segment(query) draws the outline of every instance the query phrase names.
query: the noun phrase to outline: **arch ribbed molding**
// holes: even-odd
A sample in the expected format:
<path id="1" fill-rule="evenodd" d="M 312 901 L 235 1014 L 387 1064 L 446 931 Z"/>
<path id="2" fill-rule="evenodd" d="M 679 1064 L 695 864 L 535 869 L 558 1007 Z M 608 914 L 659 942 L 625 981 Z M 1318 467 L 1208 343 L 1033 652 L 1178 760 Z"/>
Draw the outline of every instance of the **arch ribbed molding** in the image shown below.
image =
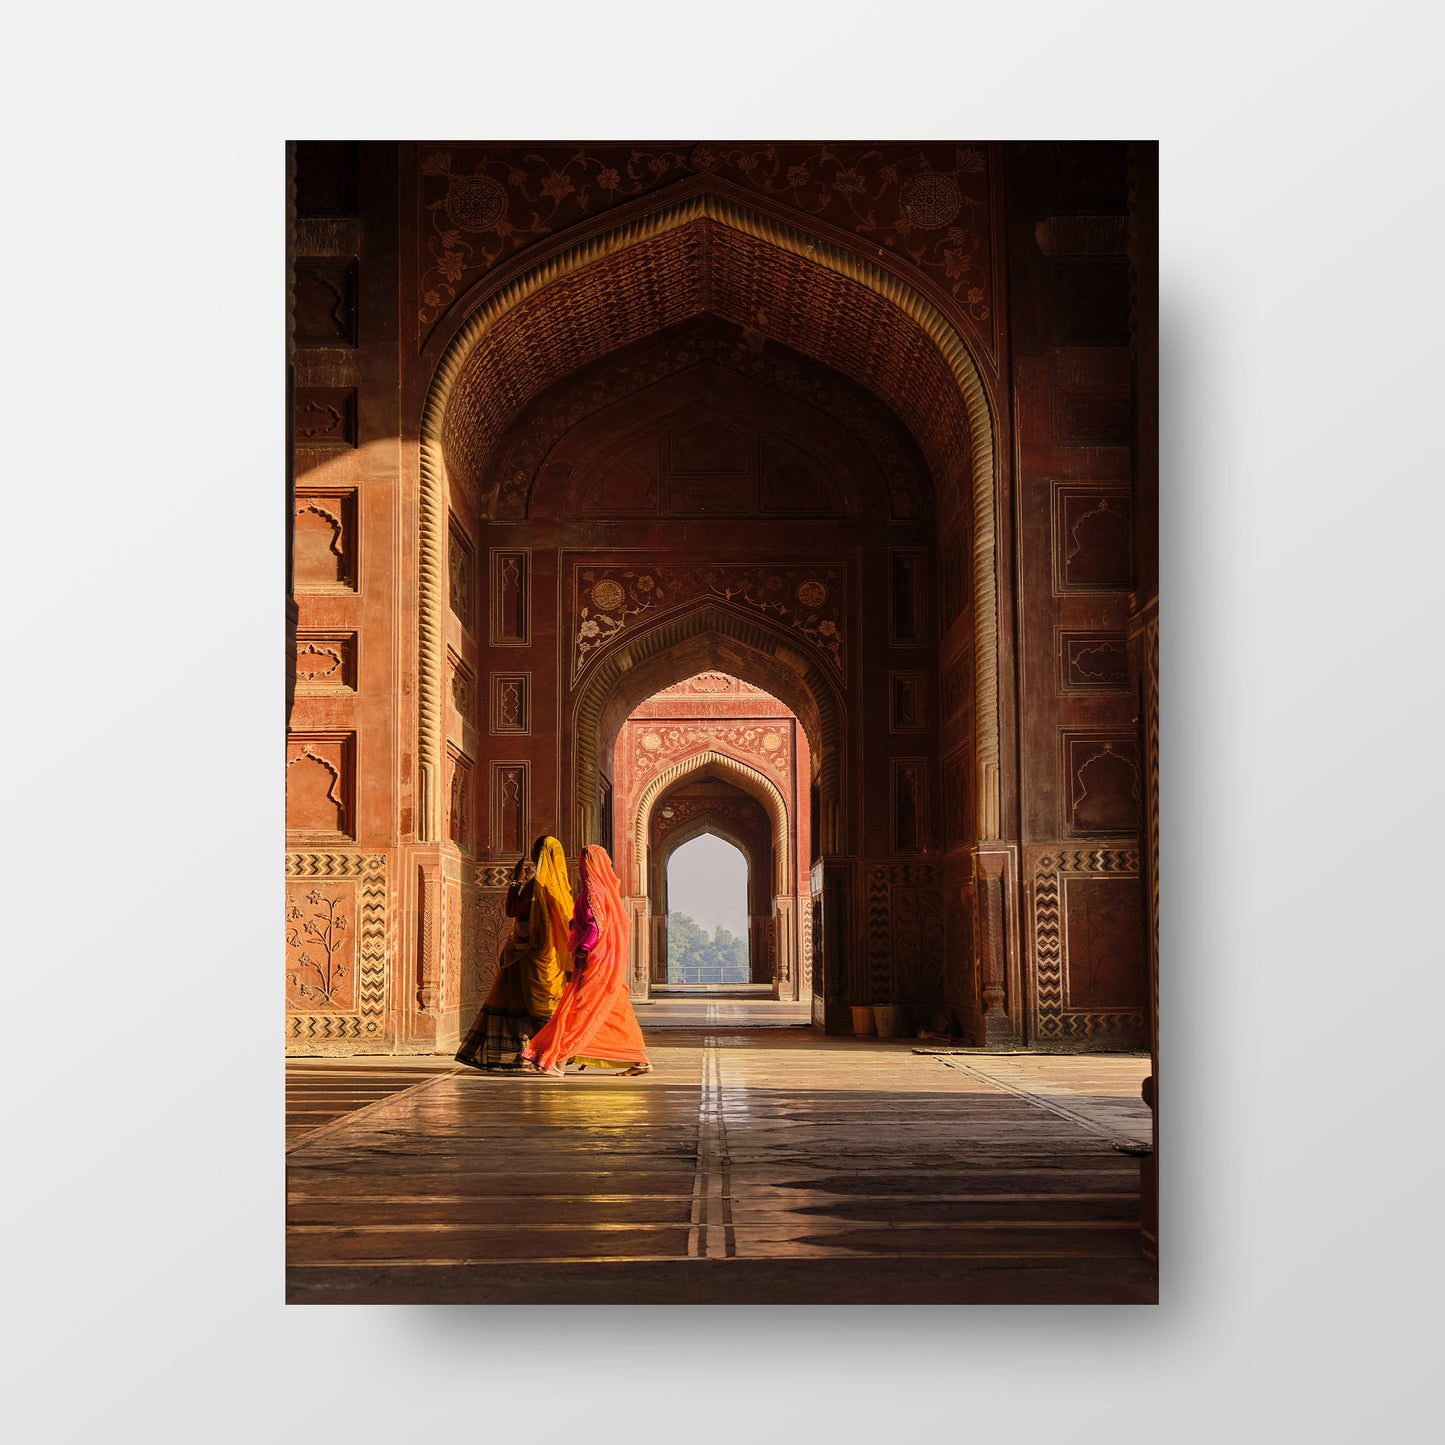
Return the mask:
<path id="1" fill-rule="evenodd" d="M 786 801 L 774 782 L 759 769 L 726 753 L 706 748 L 671 765 L 648 783 L 640 795 L 635 813 L 633 834 L 634 852 L 635 894 L 645 894 L 649 853 L 647 840 L 652 811 L 657 799 L 668 787 L 693 774 L 708 769 L 730 775 L 766 805 L 772 820 L 775 846 L 778 851 L 777 875 L 774 880 L 775 895 L 787 891 L 790 880 Z"/>
<path id="2" fill-rule="evenodd" d="M 843 709 L 832 682 L 819 665 L 786 639 L 755 620 L 712 602 L 674 617 L 613 646 L 596 666 L 575 702 L 573 755 L 574 803 L 582 843 L 598 838 L 599 767 L 604 709 L 627 674 L 689 642 L 722 639 L 761 661 L 766 671 L 749 677 L 749 669 L 730 656 L 725 669 L 778 695 L 797 715 L 807 737 L 818 778 L 825 848 L 836 849 L 842 831 L 841 766 L 843 755 Z M 676 667 L 678 682 L 697 670 L 685 656 Z M 778 686 L 781 679 L 791 680 L 792 687 Z"/>
<path id="3" fill-rule="evenodd" d="M 443 675 L 442 638 L 444 555 L 448 482 L 442 444 L 444 417 L 468 357 L 500 319 L 552 283 L 607 257 L 699 220 L 714 221 L 848 279 L 885 299 L 926 334 L 956 380 L 968 421 L 973 523 L 973 593 L 975 636 L 975 743 L 981 837 L 997 837 L 1000 817 L 999 778 L 997 507 L 994 432 L 985 389 L 972 355 L 952 324 L 928 298 L 897 276 L 817 236 L 756 212 L 730 198 L 703 192 L 665 204 L 643 216 L 602 232 L 552 255 L 482 299 L 446 347 L 430 384 L 420 429 L 418 737 L 423 796 L 420 810 L 426 838 L 440 836 L 438 779 L 441 775 Z"/>

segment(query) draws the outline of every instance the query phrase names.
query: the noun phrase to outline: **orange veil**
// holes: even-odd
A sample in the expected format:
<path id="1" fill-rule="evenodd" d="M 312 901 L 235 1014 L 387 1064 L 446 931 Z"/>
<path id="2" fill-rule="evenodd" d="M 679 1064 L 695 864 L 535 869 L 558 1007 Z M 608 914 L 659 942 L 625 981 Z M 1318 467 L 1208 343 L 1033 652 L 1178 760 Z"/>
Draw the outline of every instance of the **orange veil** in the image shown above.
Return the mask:
<path id="1" fill-rule="evenodd" d="M 569 1059 L 604 1065 L 647 1064 L 646 1048 L 628 996 L 628 959 L 629 921 L 617 879 L 606 850 L 594 844 L 582 848 L 579 864 L 579 894 L 583 892 L 600 931 L 583 971 L 573 973 L 550 1020 L 523 1052 L 523 1058 L 535 1058 L 544 1069 L 564 1064 Z"/>

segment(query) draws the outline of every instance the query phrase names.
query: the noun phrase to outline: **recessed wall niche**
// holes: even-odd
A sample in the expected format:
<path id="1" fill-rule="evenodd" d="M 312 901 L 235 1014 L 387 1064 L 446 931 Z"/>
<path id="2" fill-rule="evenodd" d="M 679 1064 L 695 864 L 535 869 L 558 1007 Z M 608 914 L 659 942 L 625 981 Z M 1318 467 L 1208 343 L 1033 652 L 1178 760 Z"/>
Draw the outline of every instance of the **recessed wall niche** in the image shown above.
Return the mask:
<path id="1" fill-rule="evenodd" d="M 356 590 L 358 583 L 357 509 L 355 489 L 297 487 L 295 495 L 293 534 L 294 583 L 296 590 Z"/>

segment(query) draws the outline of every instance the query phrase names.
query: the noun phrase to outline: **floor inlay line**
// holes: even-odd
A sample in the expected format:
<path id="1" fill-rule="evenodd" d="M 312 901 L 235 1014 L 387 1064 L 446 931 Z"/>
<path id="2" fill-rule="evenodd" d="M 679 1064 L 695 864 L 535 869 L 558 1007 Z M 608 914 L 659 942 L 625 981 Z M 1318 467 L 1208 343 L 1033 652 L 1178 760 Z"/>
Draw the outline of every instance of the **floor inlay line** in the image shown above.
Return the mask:
<path id="1" fill-rule="evenodd" d="M 362 1119 L 408 1096 L 414 1096 L 462 1072 L 460 1065 L 446 1071 L 420 1080 L 406 1087 L 394 1090 L 371 1102 L 344 1113 L 328 1123 L 323 1124 L 286 1144 L 285 1151 L 288 1155 L 300 1148 L 332 1135 Z"/>

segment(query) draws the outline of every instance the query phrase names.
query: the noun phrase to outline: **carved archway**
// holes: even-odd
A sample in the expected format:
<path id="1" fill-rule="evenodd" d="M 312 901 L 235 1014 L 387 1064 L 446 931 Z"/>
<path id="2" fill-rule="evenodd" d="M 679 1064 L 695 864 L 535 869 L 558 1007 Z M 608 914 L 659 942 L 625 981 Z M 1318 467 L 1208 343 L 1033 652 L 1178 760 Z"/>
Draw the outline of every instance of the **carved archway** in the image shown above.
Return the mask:
<path id="1" fill-rule="evenodd" d="M 820 666 L 790 639 L 752 616 L 739 614 L 722 605 L 711 603 L 696 607 L 615 645 L 601 659 L 578 695 L 574 706 L 572 751 L 573 803 L 579 838 L 596 838 L 600 824 L 600 758 L 609 755 L 622 724 L 638 703 L 700 671 L 719 670 L 761 687 L 792 709 L 808 739 L 813 783 L 817 784 L 822 816 L 817 821 L 823 851 L 836 851 L 846 831 L 847 800 L 841 766 L 844 751 L 845 711 L 833 683 Z M 644 796 L 656 797 L 655 778 Z"/>
<path id="2" fill-rule="evenodd" d="M 663 947 L 661 958 L 665 961 L 668 949 L 667 916 L 673 911 L 668 876 L 672 858 L 681 848 L 703 836 L 714 836 L 740 852 L 747 865 L 746 899 L 748 920 L 748 943 L 751 982 L 772 981 L 756 979 L 760 957 L 766 962 L 771 952 L 767 939 L 758 937 L 758 924 L 765 921 L 767 933 L 771 934 L 778 915 L 778 895 L 771 835 L 761 846 L 758 837 L 717 812 L 700 813 L 682 825 L 668 831 L 660 845 L 649 850 L 650 872 L 648 894 L 652 911 L 651 947 L 654 952 L 650 972 L 654 986 L 662 975 L 657 949 Z M 653 810 L 651 832 L 657 834 L 657 816 L 665 801 L 677 797 L 676 788 L 663 795 Z"/>
<path id="3" fill-rule="evenodd" d="M 649 829 L 652 811 L 661 795 L 668 789 L 695 774 L 708 771 L 735 783 L 758 799 L 768 811 L 773 827 L 774 867 L 781 897 L 791 894 L 789 867 L 791 856 L 788 846 L 788 813 L 786 800 L 774 782 L 757 768 L 725 753 L 706 748 L 678 761 L 662 771 L 644 787 L 639 797 L 633 824 L 634 870 L 635 891 L 640 894 L 646 891 L 648 875 Z"/>
<path id="4" fill-rule="evenodd" d="M 433 374 L 420 429 L 418 730 L 420 783 L 418 833 L 425 841 L 439 838 L 443 747 L 443 616 L 448 493 L 454 479 L 486 514 L 504 480 L 486 481 L 485 461 L 513 416 L 568 368 L 698 313 L 711 311 L 840 368 L 885 400 L 912 429 L 944 494 L 971 510 L 978 829 L 984 839 L 999 831 L 998 572 L 994 429 L 985 387 L 968 347 L 940 309 L 902 276 L 835 241 L 760 212 L 711 181 L 704 190 L 691 185 L 559 247 L 511 279 L 499 278 L 452 337 Z M 809 283 L 831 295 L 833 304 L 808 310 L 761 306 L 747 288 L 765 270 L 780 295 Z M 597 838 L 595 751 L 589 751 L 589 778 L 578 777 L 580 839 Z M 605 320 L 580 302 L 587 285 L 606 279 L 610 302 Z M 823 797 L 821 827 L 838 838 L 840 789 Z M 949 378 L 951 400 L 940 408 L 938 387 L 920 378 L 931 368 Z M 546 331 L 567 344 L 531 344 Z M 820 764 L 835 751 L 814 746 Z M 736 284 L 713 286 L 714 272 Z"/>
<path id="5" fill-rule="evenodd" d="M 635 917 L 652 918 L 650 882 L 650 841 L 653 812 L 660 802 L 694 777 L 710 777 L 733 784 L 765 806 L 771 825 L 772 914 L 775 920 L 777 953 L 787 989 L 795 996 L 809 972 L 810 961 L 800 926 L 801 911 L 796 905 L 787 800 L 773 779 L 748 762 L 706 747 L 677 761 L 654 777 L 641 791 L 632 818 L 633 863 L 631 882 Z M 638 955 L 634 960 L 634 992 L 645 993 L 651 972 L 650 956 L 654 931 L 650 925 L 638 931 Z M 688 839 L 680 837 L 669 844 L 669 852 Z M 752 849 L 729 838 L 748 857 Z"/>

